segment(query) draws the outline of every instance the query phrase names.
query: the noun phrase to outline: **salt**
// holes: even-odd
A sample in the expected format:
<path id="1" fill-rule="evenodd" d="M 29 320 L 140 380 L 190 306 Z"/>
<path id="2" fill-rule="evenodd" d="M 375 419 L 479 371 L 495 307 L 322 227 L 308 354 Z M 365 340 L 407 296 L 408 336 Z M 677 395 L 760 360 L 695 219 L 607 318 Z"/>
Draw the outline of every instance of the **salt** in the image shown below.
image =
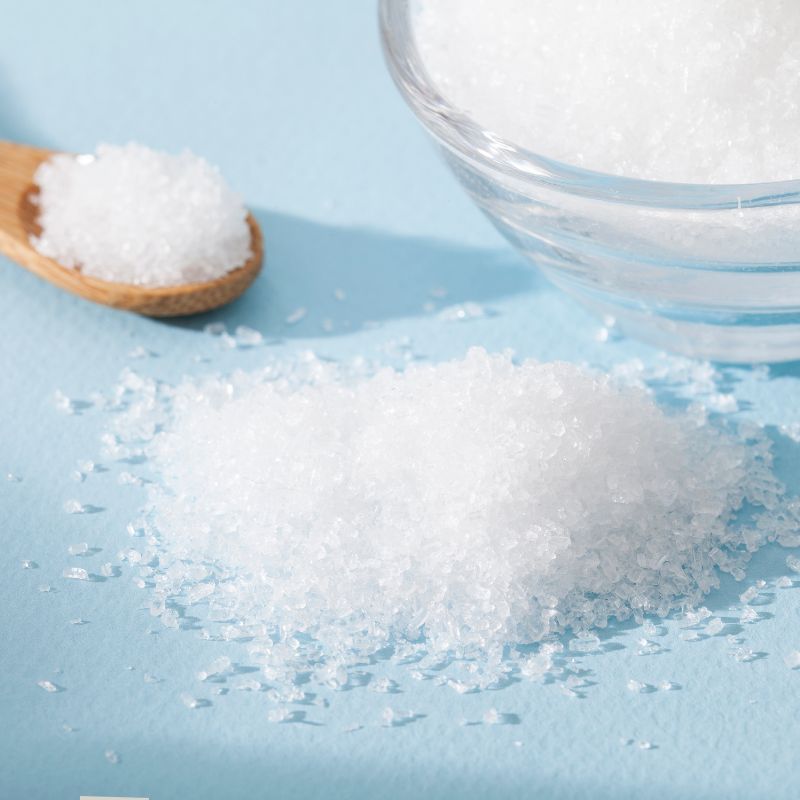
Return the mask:
<path id="1" fill-rule="evenodd" d="M 724 571 L 742 570 L 748 553 L 775 533 L 783 488 L 772 474 L 768 439 L 757 430 L 746 443 L 704 416 L 662 411 L 645 391 L 567 364 L 514 363 L 510 357 L 473 349 L 463 359 L 435 365 L 412 363 L 402 372 L 326 362 L 307 354 L 291 362 L 272 362 L 257 372 L 189 380 L 177 387 L 146 381 L 128 395 L 128 409 L 114 416 L 114 440 L 140 448 L 148 464 L 148 524 L 157 534 L 151 581 L 157 586 L 158 615 L 171 627 L 179 626 L 177 607 L 207 598 L 209 619 L 220 621 L 213 638 L 250 641 L 262 648 L 260 666 L 265 683 L 288 683 L 301 671 L 334 690 L 351 686 L 351 665 L 390 644 L 399 650 L 423 639 L 429 658 L 457 651 L 499 658 L 507 644 L 545 641 L 537 653 L 516 656 L 520 675 L 536 680 L 558 666 L 548 637 L 570 628 L 585 632 L 610 620 L 648 613 L 664 616 L 677 607 L 696 607 Z M 484 688 L 503 679 L 502 672 L 458 679 L 419 665 L 417 671 L 459 691 Z M 691 627 L 713 616 L 703 607 L 684 616 Z M 577 637 L 578 646 L 598 647 L 593 635 Z M 737 519 L 743 505 L 754 513 Z"/>
<path id="2" fill-rule="evenodd" d="M 94 156 L 83 159 L 64 154 L 55 155 L 38 168 L 33 178 L 39 189 L 38 199 L 41 234 L 31 239 L 38 252 L 84 274 L 104 280 L 153 287 L 212 280 L 244 264 L 250 255 L 250 233 L 243 204 L 224 182 L 218 171 L 204 160 L 186 151 L 176 156 L 155 151 L 137 144 L 118 146 L 100 144 Z"/>
<path id="3" fill-rule="evenodd" d="M 86 569 L 79 567 L 71 567 L 63 570 L 63 577 L 74 580 L 89 581 L 89 575 Z"/>
<path id="4" fill-rule="evenodd" d="M 556 3 L 546 0 L 422 0 L 414 17 L 414 35 L 425 67 L 441 95 L 493 133 L 546 157 L 589 169 L 647 179 L 695 183 L 746 183 L 797 178 L 797 130 L 800 125 L 800 74 L 796 68 L 800 23 L 800 6 L 790 2 L 723 0 L 708 1 L 616 0 L 612 8 L 602 0 L 586 0 Z"/>
<path id="5" fill-rule="evenodd" d="M 59 690 L 59 688 L 49 680 L 41 680 L 37 682 L 37 685 L 45 691 L 49 693 L 57 693 Z"/>

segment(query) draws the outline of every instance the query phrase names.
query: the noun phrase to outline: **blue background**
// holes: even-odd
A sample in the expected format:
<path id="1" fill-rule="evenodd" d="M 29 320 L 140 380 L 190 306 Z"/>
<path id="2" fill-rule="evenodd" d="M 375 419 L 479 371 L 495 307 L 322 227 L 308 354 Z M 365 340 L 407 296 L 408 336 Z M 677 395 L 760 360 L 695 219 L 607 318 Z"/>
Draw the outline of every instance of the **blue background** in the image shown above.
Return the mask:
<path id="1" fill-rule="evenodd" d="M 637 656 L 638 629 L 626 625 L 605 635 L 601 654 L 579 658 L 587 682 L 583 699 L 564 696 L 558 684 L 517 683 L 501 690 L 462 696 L 428 682 L 403 681 L 400 695 L 383 695 L 363 689 L 334 694 L 329 710 L 309 705 L 301 722 L 279 725 L 268 721 L 265 695 L 237 691 L 220 698 L 199 689 L 193 674 L 227 649 L 185 631 L 158 630 L 128 572 L 100 583 L 63 580 L 69 543 L 86 541 L 102 550 L 81 564 L 95 571 L 131 541 L 124 530 L 142 497 L 136 489 L 117 485 L 115 468 L 77 484 L 69 478 L 78 458 L 97 458 L 103 413 L 59 414 L 51 399 L 56 388 L 81 401 L 112 386 L 126 364 L 174 382 L 186 373 L 259 365 L 267 349 L 225 351 L 200 329 L 209 320 L 254 327 L 276 341 L 267 351 L 287 355 L 309 348 L 332 358 L 358 354 L 391 361 L 399 340 L 409 336 L 414 352 L 436 360 L 460 355 L 473 343 L 545 359 L 561 358 L 607 366 L 635 356 L 654 364 L 659 354 L 630 340 L 601 344 L 594 337 L 599 325 L 512 253 L 459 189 L 390 83 L 381 60 L 373 2 L 260 2 L 3 2 L 0 65 L 0 137 L 73 151 L 89 151 L 100 141 L 138 141 L 174 152 L 186 146 L 217 164 L 253 210 L 266 233 L 266 270 L 245 298 L 200 319 L 162 323 L 94 306 L 60 292 L 0 257 L 0 474 L 15 472 L 22 482 L 0 482 L 2 554 L 0 589 L 0 798 L 77 798 L 79 794 L 141 795 L 156 798 L 398 797 L 790 798 L 800 793 L 797 754 L 800 674 L 787 668 L 782 657 L 800 646 L 800 591 L 767 589 L 762 598 L 761 619 L 740 632 L 759 657 L 746 664 L 734 660 L 723 634 L 737 630 L 731 605 L 751 580 L 785 575 L 786 550 L 770 546 L 756 555 L 745 585 L 726 580 L 707 605 L 730 624 L 721 636 L 683 643 L 677 623 L 667 625 L 660 656 Z M 779 473 L 797 491 L 800 475 L 798 447 L 773 427 L 800 419 L 800 366 L 789 364 L 772 368 L 766 380 L 747 370 L 724 370 L 744 415 L 772 425 Z M 471 322 L 446 324 L 422 308 L 476 300 L 493 314 Z M 400 728 L 381 727 L 381 710 L 388 705 L 426 716 Z M 458 720 L 478 721 L 490 707 L 518 716 L 518 724 L 459 726 Z M 632 694 L 625 686 L 630 677 L 644 682 L 675 681 L 678 691 Z M 68 516 L 62 506 L 72 496 L 103 509 L 98 513 Z M 177 698 L 185 689 L 210 698 L 211 706 L 189 711 Z M 286 315 L 303 305 L 309 314 L 295 327 L 285 324 Z M 158 356 L 133 362 L 127 354 L 141 344 Z M 654 742 L 649 752 L 619 742 L 629 738 Z M 35 684 L 48 678 L 64 690 L 50 695 Z M 120 754 L 115 766 L 103 757 L 107 748 Z M 22 559 L 35 559 L 38 569 L 22 570 Z M 443 300 L 429 294 L 439 286 L 449 291 Z M 346 290 L 345 301 L 334 300 L 334 288 Z M 162 680 L 145 684 L 145 670 Z"/>

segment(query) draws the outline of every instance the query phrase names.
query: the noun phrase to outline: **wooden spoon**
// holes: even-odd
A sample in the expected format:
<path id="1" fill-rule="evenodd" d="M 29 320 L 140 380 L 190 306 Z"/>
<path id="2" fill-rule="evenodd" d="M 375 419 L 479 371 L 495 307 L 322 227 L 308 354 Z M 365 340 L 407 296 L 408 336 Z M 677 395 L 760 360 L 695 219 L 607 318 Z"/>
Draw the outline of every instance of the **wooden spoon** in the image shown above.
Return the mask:
<path id="1" fill-rule="evenodd" d="M 77 269 L 68 268 L 37 252 L 30 243 L 30 237 L 39 235 L 41 230 L 37 222 L 38 210 L 33 200 L 37 190 L 33 182 L 33 175 L 39 165 L 53 155 L 53 151 L 0 140 L 0 252 L 40 277 L 72 293 L 94 302 L 155 317 L 179 316 L 199 313 L 224 305 L 241 295 L 257 276 L 263 262 L 263 238 L 256 220 L 248 213 L 247 220 L 251 235 L 251 255 L 245 264 L 218 278 L 210 281 L 153 288 L 107 281 L 84 275 Z"/>

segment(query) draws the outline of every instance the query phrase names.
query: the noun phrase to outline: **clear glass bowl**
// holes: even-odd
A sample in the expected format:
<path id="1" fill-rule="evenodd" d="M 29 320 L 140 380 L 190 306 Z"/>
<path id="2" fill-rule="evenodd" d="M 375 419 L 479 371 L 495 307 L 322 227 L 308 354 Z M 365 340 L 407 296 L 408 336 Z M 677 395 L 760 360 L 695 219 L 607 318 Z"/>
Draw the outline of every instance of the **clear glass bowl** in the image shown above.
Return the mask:
<path id="1" fill-rule="evenodd" d="M 380 23 L 383 46 L 390 72 L 409 105 L 438 144 L 446 160 L 471 197 L 512 244 L 544 271 L 551 281 L 603 316 L 612 315 L 622 331 L 664 348 L 692 356 L 732 362 L 788 361 L 800 358 L 800 180 L 738 185 L 679 184 L 638 180 L 584 170 L 540 156 L 492 134 L 440 96 L 424 68 L 413 41 L 412 0 L 380 0 Z"/>

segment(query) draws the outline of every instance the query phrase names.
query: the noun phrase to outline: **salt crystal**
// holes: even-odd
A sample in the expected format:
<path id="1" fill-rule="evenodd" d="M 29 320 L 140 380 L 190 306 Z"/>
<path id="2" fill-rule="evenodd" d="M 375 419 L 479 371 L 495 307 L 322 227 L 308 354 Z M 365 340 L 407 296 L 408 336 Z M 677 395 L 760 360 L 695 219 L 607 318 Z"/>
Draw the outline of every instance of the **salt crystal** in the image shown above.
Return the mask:
<path id="1" fill-rule="evenodd" d="M 748 588 L 745 592 L 741 594 L 739 598 L 742 603 L 745 604 L 749 603 L 758 596 L 758 589 L 753 586 Z"/>
<path id="2" fill-rule="evenodd" d="M 185 707 L 189 709 L 195 709 L 201 706 L 201 701 L 188 692 L 182 692 L 179 696 L 179 698 Z"/>
<path id="3" fill-rule="evenodd" d="M 499 724 L 501 720 L 501 716 L 495 708 L 491 708 L 483 714 L 482 719 L 484 723 L 492 725 Z"/>
<path id="4" fill-rule="evenodd" d="M 629 691 L 636 693 L 641 693 L 646 690 L 648 685 L 634 679 L 629 679 L 627 683 L 627 687 Z"/>
<path id="5" fill-rule="evenodd" d="M 85 506 L 79 501 L 74 499 L 70 499 L 64 503 L 64 509 L 67 513 L 72 514 L 82 514 L 87 510 Z"/>
<path id="6" fill-rule="evenodd" d="M 32 560 L 26 559 L 21 562 L 22 568 L 27 570 L 34 569 L 38 568 L 38 563 Z"/>
<path id="7" fill-rule="evenodd" d="M 75 408 L 72 400 L 60 390 L 56 390 L 53 397 L 55 406 L 60 412 L 67 414 L 74 414 Z"/>
<path id="8" fill-rule="evenodd" d="M 262 689 L 262 684 L 258 680 L 250 678 L 245 678 L 238 682 L 235 687 L 237 690 L 258 692 Z"/>
<path id="9" fill-rule="evenodd" d="M 796 669 L 800 668 L 800 650 L 794 650 L 784 657 L 784 661 L 787 666 L 791 669 Z"/>
<path id="10" fill-rule="evenodd" d="M 705 632 L 710 636 L 714 636 L 720 633 L 724 628 L 725 624 L 722 620 L 718 618 L 714 618 L 706 625 Z"/>
<path id="11" fill-rule="evenodd" d="M 168 628 L 178 628 L 180 618 L 178 612 L 173 609 L 166 609 L 161 616 L 161 620 L 164 626 Z"/>
<path id="12" fill-rule="evenodd" d="M 119 755 L 115 751 L 111 749 L 107 749 L 104 753 L 104 757 L 109 764 L 116 765 L 120 763 L 121 759 Z"/>
<path id="13" fill-rule="evenodd" d="M 215 322 L 213 323 L 208 323 L 204 325 L 203 330 L 206 333 L 213 336 L 220 336 L 226 333 L 227 331 L 225 324 L 221 322 Z"/>
<path id="14" fill-rule="evenodd" d="M 759 613 L 753 608 L 747 605 L 742 611 L 740 615 L 740 622 L 744 624 L 755 622 L 759 619 Z"/>
<path id="15" fill-rule="evenodd" d="M 63 577 L 74 580 L 89 581 L 89 575 L 86 569 L 81 567 L 71 567 L 66 569 L 62 573 Z"/>
<path id="16" fill-rule="evenodd" d="M 786 558 L 786 563 L 789 569 L 796 573 L 800 573 L 800 558 L 791 555 Z"/>
<path id="17" fill-rule="evenodd" d="M 655 746 L 649 741 L 643 740 L 644 741 L 639 741 L 637 745 L 639 749 L 644 750 L 649 750 L 654 749 Z"/>
<path id="18" fill-rule="evenodd" d="M 6 474 L 6 479 L 8 482 L 15 483 L 21 482 L 22 479 L 17 475 L 13 473 L 10 472 Z"/>
<path id="19" fill-rule="evenodd" d="M 269 710 L 267 714 L 267 719 L 272 722 L 279 723 L 285 722 L 291 719 L 292 715 L 292 711 L 284 707 Z"/>
<path id="20" fill-rule="evenodd" d="M 472 302 L 467 302 L 462 304 L 446 307 L 439 312 L 438 317 L 441 321 L 452 322 L 463 321 L 481 318 L 486 315 L 485 309 L 479 304 Z"/>
<path id="21" fill-rule="evenodd" d="M 86 555 L 89 551 L 89 545 L 85 542 L 74 544 L 68 547 L 68 553 L 73 556 L 82 556 Z"/>
<path id="22" fill-rule="evenodd" d="M 45 691 L 49 693 L 57 693 L 60 688 L 48 680 L 41 680 L 36 683 L 40 687 Z"/>
<path id="23" fill-rule="evenodd" d="M 242 347 L 253 347 L 262 344 L 264 340 L 263 336 L 260 332 L 244 325 L 241 325 L 236 327 L 235 334 L 237 344 Z"/>
<path id="24" fill-rule="evenodd" d="M 662 681 L 658 684 L 658 688 L 663 691 L 673 691 L 679 688 L 678 684 L 670 681 Z"/>
<path id="25" fill-rule="evenodd" d="M 743 662 L 755 661 L 756 655 L 752 649 L 744 647 L 740 647 L 735 649 L 732 654 L 736 661 Z"/>
<path id="26" fill-rule="evenodd" d="M 335 288 L 333 294 L 335 299 L 339 301 L 344 301 L 346 298 L 346 292 L 340 288 Z"/>
<path id="27" fill-rule="evenodd" d="M 286 317 L 285 321 L 287 325 L 293 325 L 298 323 L 307 316 L 307 308 L 301 307 L 296 309 L 292 312 Z"/>
<path id="28" fill-rule="evenodd" d="M 790 588 L 794 586 L 794 582 L 790 577 L 786 576 L 782 576 L 777 579 L 776 583 L 776 587 L 781 588 Z"/>
<path id="29" fill-rule="evenodd" d="M 99 572 L 101 576 L 106 577 L 112 577 L 116 576 L 117 572 L 117 568 L 113 564 L 106 562 L 100 568 Z"/>
<path id="30" fill-rule="evenodd" d="M 177 156 L 161 153 L 136 144 L 117 146 L 101 144 L 90 162 L 84 163 L 68 154 L 56 154 L 39 166 L 33 178 L 39 189 L 38 202 L 41 233 L 31 240 L 37 251 L 69 268 L 80 268 L 82 274 L 104 280 L 151 287 L 165 286 L 213 280 L 244 264 L 251 254 L 250 233 L 243 204 L 224 182 L 217 170 L 187 150 Z"/>

